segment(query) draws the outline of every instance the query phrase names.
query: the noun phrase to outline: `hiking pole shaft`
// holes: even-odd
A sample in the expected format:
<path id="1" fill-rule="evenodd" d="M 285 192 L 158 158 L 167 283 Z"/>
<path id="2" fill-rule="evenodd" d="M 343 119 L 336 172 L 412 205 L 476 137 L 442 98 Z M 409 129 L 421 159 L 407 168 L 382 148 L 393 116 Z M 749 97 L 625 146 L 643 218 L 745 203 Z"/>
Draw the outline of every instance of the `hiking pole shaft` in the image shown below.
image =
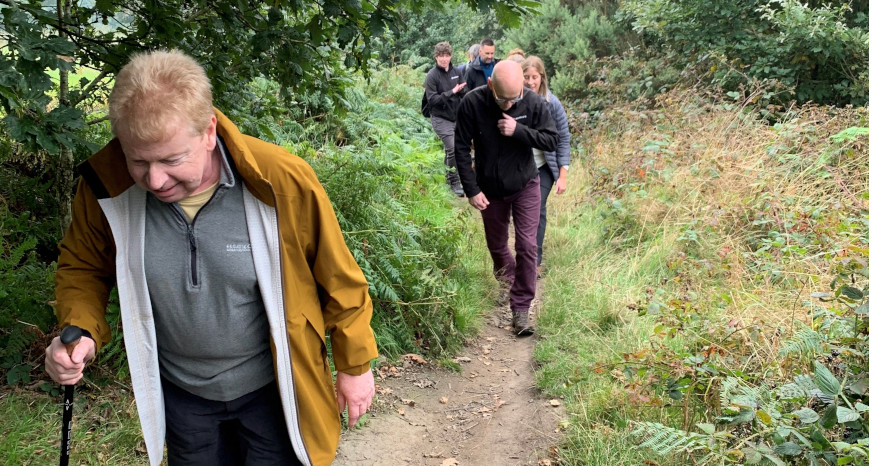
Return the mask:
<path id="1" fill-rule="evenodd" d="M 72 415 L 75 385 L 64 385 L 64 401 L 62 415 L 62 432 L 61 449 L 60 466 L 68 466 L 71 446 Z M 63 329 L 60 337 L 61 343 L 65 345 L 68 355 L 72 355 L 74 349 L 78 343 L 82 335 L 82 331 L 79 327 L 71 325 Z"/>

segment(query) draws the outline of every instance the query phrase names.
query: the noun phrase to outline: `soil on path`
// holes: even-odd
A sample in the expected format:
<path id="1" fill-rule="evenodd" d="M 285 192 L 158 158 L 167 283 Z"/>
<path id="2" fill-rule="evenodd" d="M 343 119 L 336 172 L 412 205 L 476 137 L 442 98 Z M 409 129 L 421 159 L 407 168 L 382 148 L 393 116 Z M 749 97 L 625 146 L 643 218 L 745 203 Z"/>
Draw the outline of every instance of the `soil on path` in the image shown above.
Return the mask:
<path id="1" fill-rule="evenodd" d="M 377 396 L 365 427 L 343 433 L 335 466 L 396 465 L 549 465 L 555 463 L 553 450 L 560 437 L 559 423 L 564 414 L 562 401 L 543 398 L 535 386 L 533 352 L 536 336 L 519 338 L 510 331 L 511 314 L 508 307 L 499 307 L 487 319 L 483 330 L 456 360 L 462 368 L 461 374 L 432 366 L 416 355 L 404 356 L 402 366 L 382 366 L 377 372 Z M 538 307 L 538 298 L 532 307 L 534 313 Z"/>

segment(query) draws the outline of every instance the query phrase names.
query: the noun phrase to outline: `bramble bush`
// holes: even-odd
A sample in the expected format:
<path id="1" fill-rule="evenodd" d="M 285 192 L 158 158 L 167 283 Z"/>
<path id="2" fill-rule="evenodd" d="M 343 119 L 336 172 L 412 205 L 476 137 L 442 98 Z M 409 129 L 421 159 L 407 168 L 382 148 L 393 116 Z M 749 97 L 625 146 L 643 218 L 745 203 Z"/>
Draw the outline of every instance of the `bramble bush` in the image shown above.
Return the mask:
<path id="1" fill-rule="evenodd" d="M 651 110 L 625 105 L 604 112 L 589 142 L 603 147 L 592 150 L 590 194 L 603 213 L 603 247 L 617 253 L 629 246 L 644 250 L 650 241 L 678 225 L 672 253 L 663 265 L 669 274 L 628 307 L 651 322 L 648 343 L 615 359 L 590 366 L 596 374 L 609 374 L 625 390 L 628 403 L 650 413 L 628 425 L 640 446 L 651 450 L 670 464 L 865 464 L 869 459 L 869 255 L 868 118 L 866 109 L 839 109 L 806 105 L 784 113 L 775 125 L 743 96 L 712 100 L 689 92 L 672 91 L 656 97 Z M 745 97 L 765 91 L 749 90 Z"/>

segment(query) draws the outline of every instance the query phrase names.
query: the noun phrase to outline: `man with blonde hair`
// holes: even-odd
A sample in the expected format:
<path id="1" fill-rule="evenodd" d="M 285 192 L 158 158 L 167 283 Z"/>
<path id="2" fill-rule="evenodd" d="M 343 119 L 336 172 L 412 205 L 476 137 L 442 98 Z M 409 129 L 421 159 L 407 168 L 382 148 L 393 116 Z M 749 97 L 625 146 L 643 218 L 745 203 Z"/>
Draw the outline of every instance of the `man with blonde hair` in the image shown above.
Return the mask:
<path id="1" fill-rule="evenodd" d="M 375 390 L 369 362 L 378 355 L 370 322 L 372 307 L 365 278 L 346 246 L 329 199 L 308 163 L 279 147 L 240 133 L 233 123 L 212 106 L 211 84 L 200 64 L 178 50 L 138 54 L 118 73 L 108 109 L 115 139 L 79 167 L 81 175 L 73 205 L 73 221 L 61 244 L 56 279 L 57 313 L 61 327 L 76 325 L 85 331 L 81 342 L 69 356 L 57 337 L 46 350 L 46 370 L 58 383 L 73 384 L 81 379 L 84 365 L 111 338 L 104 312 L 111 288 L 117 283 L 127 356 L 142 429 L 151 465 L 161 464 L 166 440 L 168 464 L 331 464 L 340 434 L 340 413 L 347 408 L 351 427 L 368 408 Z M 335 393 L 326 351 L 325 333 L 329 333 L 337 375 Z"/>

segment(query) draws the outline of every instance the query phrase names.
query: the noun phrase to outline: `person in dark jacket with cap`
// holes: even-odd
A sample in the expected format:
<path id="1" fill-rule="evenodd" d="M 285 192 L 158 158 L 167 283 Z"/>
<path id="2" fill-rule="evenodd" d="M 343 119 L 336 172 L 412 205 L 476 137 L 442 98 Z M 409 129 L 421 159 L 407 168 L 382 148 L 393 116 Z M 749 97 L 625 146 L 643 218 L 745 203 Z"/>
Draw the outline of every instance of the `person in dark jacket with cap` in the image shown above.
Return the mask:
<path id="1" fill-rule="evenodd" d="M 462 73 L 451 64 L 452 52 L 451 45 L 447 42 L 440 42 L 434 46 L 434 57 L 437 63 L 428 73 L 425 80 L 425 96 L 431 111 L 430 119 L 433 129 L 441 140 L 445 150 L 446 181 L 457 196 L 463 197 L 464 193 L 458 176 L 455 155 L 454 132 L 457 108 L 467 89 Z"/>

